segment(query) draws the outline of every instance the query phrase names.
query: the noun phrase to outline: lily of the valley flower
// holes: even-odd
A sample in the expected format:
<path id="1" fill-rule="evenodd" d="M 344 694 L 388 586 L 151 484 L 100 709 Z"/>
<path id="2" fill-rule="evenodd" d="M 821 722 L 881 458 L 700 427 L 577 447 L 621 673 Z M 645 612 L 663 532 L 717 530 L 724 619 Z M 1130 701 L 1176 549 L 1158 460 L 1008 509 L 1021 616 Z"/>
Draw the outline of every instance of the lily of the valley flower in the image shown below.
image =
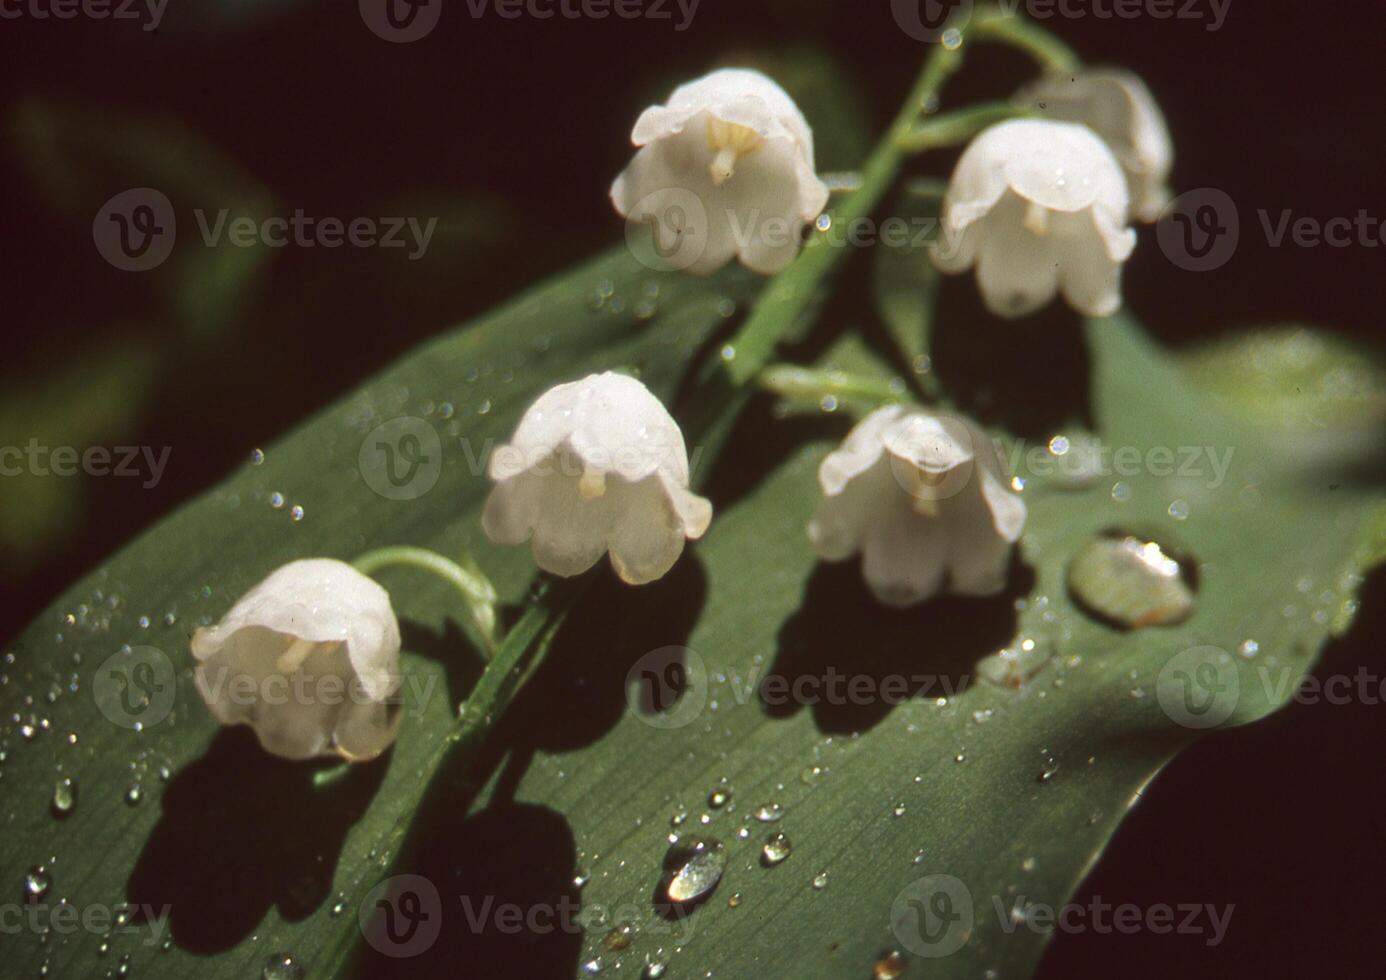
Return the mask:
<path id="1" fill-rule="evenodd" d="M 377 583 L 341 561 L 314 558 L 285 564 L 241 597 L 217 625 L 199 629 L 192 635 L 196 686 L 215 717 L 224 725 L 249 724 L 267 751 L 293 760 L 336 754 L 350 761 L 364 761 L 380 755 L 395 739 L 400 715 L 398 708 L 400 632 L 388 595 Z"/>
<path id="2" fill-rule="evenodd" d="M 823 498 L 807 532 L 816 554 L 824 560 L 839 561 L 861 552 L 865 582 L 879 601 L 892 606 L 908 606 L 942 592 L 979 596 L 995 594 L 1003 589 L 1012 546 L 1021 536 L 1028 515 L 1023 501 L 1006 486 L 1003 464 L 994 444 L 974 422 L 931 414 L 920 408 L 893 405 L 876 410 L 855 426 L 839 448 L 827 456 L 818 470 Z"/>
<path id="3" fill-rule="evenodd" d="M 1133 216 L 1144 222 L 1156 221 L 1171 197 L 1167 182 L 1173 165 L 1173 147 L 1167 124 L 1149 88 L 1136 74 L 1120 69 L 1093 69 L 1071 74 L 1049 76 L 1019 92 L 1016 100 L 1038 109 L 1050 118 L 1084 124 L 1093 130 L 1109 144 L 1127 176 Z"/>
<path id="4" fill-rule="evenodd" d="M 815 173 L 812 131 L 794 102 L 776 83 L 756 70 L 724 68 L 676 88 L 666 105 L 651 106 L 640 115 L 631 134 L 638 153 L 611 186 L 611 198 L 617 211 L 631 222 L 650 225 L 660 254 L 677 267 L 703 276 L 717 270 L 736 257 L 752 271 L 770 275 L 786 267 L 797 253 L 805 224 L 816 219 L 828 201 L 829 190 Z"/>
<path id="5" fill-rule="evenodd" d="M 608 551 L 617 574 L 629 584 L 643 584 L 664 576 L 678 559 L 686 539 L 698 539 L 711 520 L 711 503 L 689 491 L 689 464 L 682 432 L 663 406 L 637 379 L 609 372 L 554 387 L 541 396 L 524 414 L 510 444 L 497 447 L 489 462 L 489 475 L 497 484 L 489 496 L 483 516 L 483 529 L 496 544 L 517 545 L 529 540 L 538 567 L 558 575 L 573 576 L 588 570 Z"/>
<path id="6" fill-rule="evenodd" d="M 952 175 L 943 206 L 941 240 L 931 257 L 942 272 L 956 274 L 976 265 L 978 284 L 987 307 L 998 316 L 1012 318 L 1030 314 L 1050 301 L 1059 290 L 1073 307 L 1088 316 L 1107 316 L 1119 309 L 1121 301 L 1121 268 L 1135 247 L 1135 232 L 1128 227 L 1129 199 L 1125 178 L 1111 150 L 1087 127 L 1071 123 L 1023 119 L 1000 123 L 985 130 L 965 150 Z"/>

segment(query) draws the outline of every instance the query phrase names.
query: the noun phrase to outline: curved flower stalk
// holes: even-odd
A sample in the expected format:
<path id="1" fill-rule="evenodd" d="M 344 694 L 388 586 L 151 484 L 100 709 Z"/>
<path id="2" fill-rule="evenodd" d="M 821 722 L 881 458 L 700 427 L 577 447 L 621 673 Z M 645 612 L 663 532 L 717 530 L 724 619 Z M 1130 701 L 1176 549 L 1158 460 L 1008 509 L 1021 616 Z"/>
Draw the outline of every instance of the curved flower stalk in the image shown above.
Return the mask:
<path id="1" fill-rule="evenodd" d="M 784 269 L 797 255 L 805 225 L 816 218 L 828 202 L 829 190 L 815 172 L 813 139 L 810 127 L 792 99 L 771 78 L 748 69 L 721 69 L 677 88 L 666 104 L 646 108 L 633 127 L 632 142 L 640 150 L 611 186 L 610 197 L 617 211 L 634 224 L 650 224 L 657 252 L 668 265 L 699 275 L 711 274 L 735 257 L 753 271 L 769 275 Z"/>
<path id="2" fill-rule="evenodd" d="M 1135 247 L 1135 232 L 1128 227 L 1129 201 L 1125 178 L 1111 150 L 1087 127 L 1070 123 L 1023 119 L 1000 123 L 982 132 L 965 150 L 952 175 L 943 206 L 941 240 L 931 257 L 940 271 L 956 275 L 976 265 L 978 283 L 987 307 L 998 316 L 1016 318 L 1036 311 L 1061 291 L 1070 305 L 1087 316 L 1107 316 L 1121 307 L 1121 268 Z"/>
<path id="3" fill-rule="evenodd" d="M 399 726 L 399 658 L 401 642 L 397 621 L 386 590 L 346 563 L 328 559 L 309 559 L 283 565 L 240 598 L 217 625 L 196 630 L 192 637 L 196 686 L 215 717 L 224 725 L 249 724 L 266 751 L 292 760 L 336 755 L 353 762 L 375 758 L 393 743 Z"/>
<path id="4" fill-rule="evenodd" d="M 807 532 L 816 554 L 826 561 L 841 561 L 861 552 L 864 580 L 878 600 L 890 606 L 910 606 L 942 592 L 979 596 L 995 594 L 1003 588 L 1012 547 L 1020 539 L 1028 515 L 1023 501 L 1007 487 L 1003 464 L 992 441 L 973 421 L 932 414 L 923 408 L 892 405 L 874 411 L 854 427 L 840 447 L 825 458 L 818 471 L 823 498 Z"/>
<path id="5" fill-rule="evenodd" d="M 1053 119 L 1084 124 L 1094 130 L 1111 148 L 1127 177 L 1133 217 L 1143 222 L 1156 222 L 1171 196 L 1168 181 L 1173 165 L 1173 145 L 1165 118 L 1148 87 L 1140 77 L 1130 71 L 1113 68 L 1096 68 L 1063 75 L 1051 75 L 1019 91 L 1015 99 Z"/>
<path id="6" fill-rule="evenodd" d="M 517 545 L 529 540 L 538 567 L 560 576 L 575 576 L 589 569 L 608 551 L 617 574 L 629 584 L 644 584 L 664 576 L 678 559 L 686 540 L 700 538 L 711 522 L 711 503 L 689 491 L 689 464 L 682 432 L 661 403 L 637 379 L 609 372 L 550 388 L 524 414 L 510 444 L 497 447 L 489 462 L 489 476 L 496 482 L 483 513 L 483 530 L 496 544 Z"/>

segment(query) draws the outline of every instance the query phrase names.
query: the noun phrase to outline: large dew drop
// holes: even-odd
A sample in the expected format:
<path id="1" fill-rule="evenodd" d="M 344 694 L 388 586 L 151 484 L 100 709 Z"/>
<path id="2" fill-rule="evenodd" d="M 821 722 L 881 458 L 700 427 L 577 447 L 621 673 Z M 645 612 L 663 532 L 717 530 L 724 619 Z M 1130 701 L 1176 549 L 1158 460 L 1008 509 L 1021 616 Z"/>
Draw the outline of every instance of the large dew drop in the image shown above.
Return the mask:
<path id="1" fill-rule="evenodd" d="M 1112 530 L 1091 538 L 1073 558 L 1068 571 L 1068 588 L 1076 603 L 1088 613 L 1105 622 L 1128 629 L 1173 625 L 1184 622 L 1193 612 L 1196 582 L 1190 563 L 1174 556 L 1174 550 L 1148 536 Z"/>
<path id="2" fill-rule="evenodd" d="M 63 777 L 55 783 L 51 804 L 54 815 L 62 817 L 70 813 L 76 805 L 78 788 L 75 780 L 70 777 Z"/>
<path id="3" fill-rule="evenodd" d="M 23 883 L 23 894 L 27 900 L 35 902 L 40 901 L 46 894 L 51 886 L 51 880 L 47 871 L 43 866 L 35 866 L 25 875 Z"/>
<path id="4" fill-rule="evenodd" d="M 764 866 L 771 867 L 778 865 L 788 858 L 792 853 L 792 842 L 782 831 L 770 834 L 762 848 L 761 855 L 761 861 Z"/>
<path id="5" fill-rule="evenodd" d="M 883 955 L 875 964 L 872 975 L 873 980 L 896 980 L 903 976 L 908 966 L 908 961 L 902 953 L 897 950 L 891 950 Z"/>
<path id="6" fill-rule="evenodd" d="M 726 866 L 727 858 L 724 846 L 714 838 L 688 838 L 672 845 L 666 855 L 665 861 L 666 881 L 664 892 L 671 903 L 682 906 L 694 904 L 709 896 L 720 881 Z"/>

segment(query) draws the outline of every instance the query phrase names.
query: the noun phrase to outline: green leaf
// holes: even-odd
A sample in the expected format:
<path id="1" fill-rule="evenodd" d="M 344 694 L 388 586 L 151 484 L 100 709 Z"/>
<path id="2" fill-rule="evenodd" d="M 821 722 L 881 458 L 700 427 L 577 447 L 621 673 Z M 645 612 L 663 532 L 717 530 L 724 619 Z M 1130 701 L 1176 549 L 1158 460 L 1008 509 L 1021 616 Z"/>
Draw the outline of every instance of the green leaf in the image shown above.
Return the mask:
<path id="1" fill-rule="evenodd" d="M 13 572 L 39 557 L 44 550 L 64 542 L 80 521 L 89 484 L 77 471 L 77 463 L 55 462 L 52 451 L 99 446 L 132 430 L 145 411 L 160 364 L 159 354 L 145 342 L 104 343 L 101 347 L 66 362 L 46 385 L 11 377 L 0 391 L 0 446 L 14 447 L 0 471 L 4 484 L 4 506 L 0 511 L 0 567 Z M 121 462 L 105 450 L 107 458 L 97 464 L 109 470 Z M 13 457 L 13 450 L 23 451 L 24 457 Z"/>
<path id="2" fill-rule="evenodd" d="M 762 281 L 733 269 L 710 281 L 647 273 L 623 252 L 596 261 L 423 348 L 306 424 L 76 584 L 8 648 L 0 694 L 5 721 L 0 872 L 17 892 L 30 869 L 42 864 L 47 904 L 172 906 L 153 923 L 9 937 L 5 954 L 18 972 L 89 973 L 129 957 L 132 976 L 247 977 L 286 952 L 313 975 L 327 975 L 344 949 L 366 974 L 564 976 L 596 957 L 634 977 L 647 956 L 669 960 L 671 976 L 866 977 L 883 951 L 936 952 L 915 929 L 940 874 L 960 882 L 955 912 L 972 911 L 962 948 L 911 969 L 931 976 L 1020 975 L 1034 967 L 1045 937 L 1010 920 L 1016 897 L 1057 905 L 1069 897 L 1146 781 L 1200 730 L 1172 681 L 1212 674 L 1229 726 L 1259 718 L 1286 700 L 1333 628 L 1351 618 L 1365 524 L 1379 513 L 1380 491 L 1362 479 L 1285 457 L 1275 432 L 1230 415 L 1124 318 L 1090 325 L 1095 433 L 1107 447 L 1235 450 L 1224 474 L 1111 474 L 1084 490 L 1032 473 L 1029 528 L 1011 593 L 989 600 L 942 599 L 899 613 L 871 601 L 854 564 L 817 565 L 802 530 L 816 503 L 815 469 L 848 420 L 777 420 L 756 401 L 705 484 L 719 511 L 709 533 L 661 583 L 635 590 L 597 573 L 474 770 L 448 768 L 426 793 L 421 779 L 480 669 L 449 588 L 405 571 L 381 573 L 406 628 L 406 712 L 397 748 L 379 763 L 342 769 L 290 764 L 264 755 L 245 730 L 218 731 L 192 686 L 185 638 L 281 562 L 316 554 L 349 558 L 369 547 L 408 543 L 474 556 L 508 602 L 523 603 L 533 568 L 524 549 L 495 550 L 478 531 L 488 441 L 507 438 L 524 406 L 547 385 L 603 368 L 632 368 L 679 411 L 682 377 Z M 1091 535 L 1110 528 L 1152 528 L 1196 557 L 1200 579 L 1194 615 L 1178 626 L 1123 632 L 1087 618 L 1065 590 L 1066 563 Z M 421 873 L 439 893 L 440 936 L 418 960 L 392 960 L 360 942 L 357 909 L 374 910 L 384 878 Z M 661 919 L 654 906 L 673 821 L 679 833 L 720 838 L 730 855 L 717 892 L 690 916 Z M 372 454 L 397 417 L 437 436 L 442 468 L 391 484 Z M 659 712 L 628 696 L 627 680 L 682 660 L 682 696 Z M 1023 646 L 1030 660 L 1018 687 L 977 678 L 982 658 Z M 759 861 L 763 838 L 779 830 L 793 842 L 792 856 L 770 869 Z M 125 695 L 148 694 L 141 732 L 120 725 Z M 64 776 L 78 784 L 76 806 L 55 816 L 52 789 Z M 761 685 L 781 675 L 818 703 L 798 704 Z M 869 694 L 856 705 L 830 678 L 863 677 Z M 544 928 L 513 931 L 509 915 L 537 910 Z M 753 813 L 773 802 L 783 819 L 762 824 Z M 171 663 L 173 680 L 133 667 Z M 1259 641 L 1255 658 L 1236 653 L 1246 639 Z M 587 931 L 564 929 L 578 907 Z"/>
<path id="3" fill-rule="evenodd" d="M 1299 326 L 1285 326 L 1241 334 L 1204 344 L 1180 355 L 1190 375 L 1233 412 L 1248 419 L 1282 429 L 1294 445 L 1293 454 L 1313 460 L 1369 456 L 1379 449 L 1386 427 L 1386 365 L 1378 352 L 1366 351 L 1351 342 Z"/>
<path id="4" fill-rule="evenodd" d="M 44 200 L 68 220 L 87 228 L 109 198 L 132 187 L 151 187 L 169 196 L 177 217 L 179 245 L 168 263 L 154 274 L 168 316 L 193 340 L 205 340 L 230 329 L 252 298 L 261 270 L 274 250 L 263 245 L 236 247 L 225 233 L 217 243 L 205 241 L 195 210 L 200 210 L 209 229 L 217 226 L 219 212 L 226 210 L 226 223 L 246 217 L 260 224 L 272 211 L 269 192 L 208 143 L 171 123 L 78 108 L 58 101 L 28 98 L 21 101 L 8 122 L 11 149 Z"/>

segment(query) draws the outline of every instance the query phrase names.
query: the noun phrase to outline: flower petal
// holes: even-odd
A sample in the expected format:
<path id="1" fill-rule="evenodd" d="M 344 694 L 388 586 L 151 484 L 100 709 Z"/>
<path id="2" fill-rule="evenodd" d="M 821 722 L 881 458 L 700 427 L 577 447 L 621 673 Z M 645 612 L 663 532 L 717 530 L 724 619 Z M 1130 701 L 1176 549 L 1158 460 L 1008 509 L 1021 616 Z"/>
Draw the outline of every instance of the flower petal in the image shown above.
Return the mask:
<path id="1" fill-rule="evenodd" d="M 911 605 L 937 594 L 942 586 L 946 569 L 946 536 L 936 522 L 921 518 L 907 507 L 896 506 L 869 530 L 863 548 L 863 577 L 876 598 L 886 605 L 901 607 Z"/>
<path id="2" fill-rule="evenodd" d="M 621 516 L 612 523 L 606 539 L 614 569 L 622 580 L 633 585 L 645 584 L 660 578 L 669 571 L 682 553 L 685 537 L 683 522 L 659 479 L 652 478 L 634 484 L 618 481 L 608 489 L 612 507 Z"/>
<path id="3" fill-rule="evenodd" d="M 581 574 L 597 563 L 605 552 L 607 532 L 613 520 L 611 489 L 619 480 L 612 479 L 605 496 L 587 500 L 579 491 L 579 477 L 562 473 L 553 473 L 542 477 L 536 492 L 536 522 L 531 540 L 531 549 L 537 565 L 546 571 L 565 577 Z"/>
<path id="4" fill-rule="evenodd" d="M 840 446 L 824 459 L 818 470 L 818 477 L 823 493 L 829 497 L 842 493 L 853 479 L 870 470 L 881 458 L 885 451 L 883 434 L 888 427 L 906 412 L 904 405 L 888 405 L 872 412 L 854 427 Z"/>
<path id="5" fill-rule="evenodd" d="M 1106 243 L 1093 224 L 1092 215 L 1086 217 L 1087 232 L 1066 236 L 1063 246 L 1061 285 L 1065 299 L 1073 308 L 1088 316 L 1099 317 L 1111 315 L 1120 308 L 1122 300 L 1121 292 L 1122 262 L 1111 257 Z"/>
<path id="6" fill-rule="evenodd" d="M 977 279 L 985 304 L 992 313 L 1005 318 L 1017 318 L 1034 312 L 1050 302 L 1057 293 L 1059 276 L 1059 258 L 1049 237 L 1035 234 L 1023 226 L 1024 203 L 1014 195 L 1009 195 L 987 220 L 980 243 L 977 265 Z"/>
<path id="7" fill-rule="evenodd" d="M 352 700 L 343 706 L 333 733 L 333 744 L 339 754 L 353 762 L 368 761 L 381 755 L 395 740 L 403 714 L 399 704 Z"/>

